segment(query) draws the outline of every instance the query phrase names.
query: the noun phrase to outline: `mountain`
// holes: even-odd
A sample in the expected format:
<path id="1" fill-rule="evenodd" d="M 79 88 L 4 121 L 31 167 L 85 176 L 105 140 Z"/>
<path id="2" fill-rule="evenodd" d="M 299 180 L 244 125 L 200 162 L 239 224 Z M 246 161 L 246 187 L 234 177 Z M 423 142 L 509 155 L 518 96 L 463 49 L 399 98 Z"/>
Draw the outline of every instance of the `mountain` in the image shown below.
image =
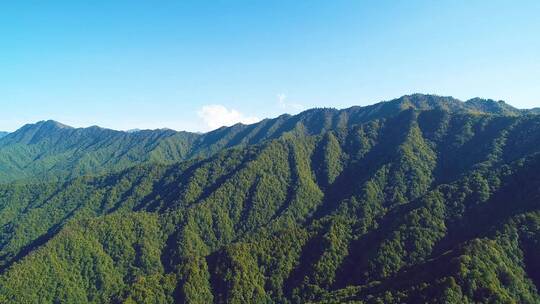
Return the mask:
<path id="1" fill-rule="evenodd" d="M 294 116 L 285 115 L 249 126 L 237 125 L 194 137 L 181 162 L 135 164 L 119 171 L 52 182 L 0 184 L 0 302 L 21 303 L 443 303 L 539 303 L 540 260 L 540 117 L 495 101 L 478 100 L 467 102 L 434 96 L 414 95 L 370 106 L 345 109 L 313 109 Z M 60 133 L 77 130 L 65 127 L 53 129 Z M 29 144 L 37 133 L 26 138 Z"/>
<path id="2" fill-rule="evenodd" d="M 0 131 L 0 138 L 5 136 L 9 134 L 9 132 Z"/>
<path id="3" fill-rule="evenodd" d="M 82 175 L 102 173 L 113 170 L 118 170 L 145 162 L 153 162 L 170 161 L 182 158 L 182 154 L 186 152 L 186 148 L 197 136 L 196 134 L 169 130 L 142 131 L 134 133 L 130 133 L 101 128 L 96 126 L 85 128 L 73 128 L 54 121 L 42 121 L 35 124 L 29 124 L 12 133 L 0 139 L 0 181 L 6 182 L 23 179 L 44 180 L 58 179 L 63 180 Z"/>
<path id="4" fill-rule="evenodd" d="M 27 179 L 38 180 L 68 180 L 75 177 L 88 174 L 100 174 L 124 169 L 136 165 L 150 162 L 168 164 L 200 157 L 208 157 L 226 148 L 243 147 L 286 136 L 303 136 L 318 135 L 337 128 L 346 128 L 375 119 L 380 119 L 393 116 L 406 109 L 427 110 L 442 110 L 454 113 L 491 114 L 506 115 L 523 115 L 530 112 L 513 108 L 503 102 L 476 98 L 463 102 L 453 98 L 430 95 L 414 94 L 364 107 L 357 106 L 342 110 L 330 109 L 311 109 L 294 116 L 285 115 L 272 119 L 266 119 L 258 123 L 249 125 L 238 124 L 231 127 L 225 127 L 203 134 L 175 131 L 166 129 L 125 132 L 100 128 L 96 126 L 87 128 L 73 128 L 54 121 L 44 121 L 24 126 L 20 129 L 0 139 L 0 183 Z"/>
<path id="5" fill-rule="evenodd" d="M 523 111 L 515 108 L 507 104 L 503 101 L 496 101 L 487 99 L 475 98 L 469 100 L 465 102 L 465 107 L 473 111 L 477 111 L 483 113 L 488 113 L 506 115 L 520 115 Z"/>

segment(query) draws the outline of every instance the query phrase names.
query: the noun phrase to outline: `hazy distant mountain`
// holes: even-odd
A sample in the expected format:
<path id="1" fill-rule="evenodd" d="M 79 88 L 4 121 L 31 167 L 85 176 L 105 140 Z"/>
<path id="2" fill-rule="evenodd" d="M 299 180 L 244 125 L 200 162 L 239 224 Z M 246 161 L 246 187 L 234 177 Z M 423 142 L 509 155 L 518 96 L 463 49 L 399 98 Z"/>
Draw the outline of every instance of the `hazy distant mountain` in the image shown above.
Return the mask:
<path id="1" fill-rule="evenodd" d="M 10 133 L 8 132 L 0 131 L 0 138 L 5 136 Z"/>
<path id="2" fill-rule="evenodd" d="M 294 116 L 285 115 L 248 126 L 238 125 L 201 135 L 168 131 L 141 131 L 132 134 L 97 128 L 75 129 L 49 122 L 31 125 L 8 136 L 2 149 L 20 149 L 29 155 L 36 150 L 53 152 L 28 157 L 25 164 L 59 166 L 68 171 L 87 163 L 101 169 L 132 165 L 123 171 L 51 183 L 0 185 L 0 302 L 13 303 L 359 303 L 540 303 L 540 117 L 495 101 L 477 99 L 465 102 L 445 97 L 414 95 L 366 107 L 355 107 L 343 110 L 313 109 Z M 173 164 L 140 163 L 158 151 L 169 157 L 178 146 L 184 149 L 177 157 L 190 160 Z M 5 163 L 18 154 L 2 153 Z"/>
<path id="3" fill-rule="evenodd" d="M 183 159 L 183 154 L 187 153 L 186 149 L 197 136 L 196 134 L 167 130 L 145 131 L 130 133 L 101 128 L 96 126 L 87 128 L 73 128 L 54 121 L 44 121 L 33 124 L 29 124 L 10 134 L 0 139 L 0 181 L 5 181 L 28 178 L 36 179 L 43 179 L 58 178 L 63 179 L 84 174 L 89 174 L 121 169 L 140 163 L 165 160 Z"/>

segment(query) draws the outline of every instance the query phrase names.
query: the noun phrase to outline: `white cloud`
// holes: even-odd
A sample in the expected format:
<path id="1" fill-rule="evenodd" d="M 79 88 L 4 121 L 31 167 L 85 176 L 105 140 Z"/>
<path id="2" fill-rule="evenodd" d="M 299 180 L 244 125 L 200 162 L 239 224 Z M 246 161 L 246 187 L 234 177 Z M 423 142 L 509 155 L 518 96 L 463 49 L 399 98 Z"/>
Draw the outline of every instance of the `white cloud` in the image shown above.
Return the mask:
<path id="1" fill-rule="evenodd" d="M 278 104 L 280 108 L 285 110 L 300 111 L 304 109 L 305 107 L 302 105 L 297 103 L 293 103 L 286 101 L 287 97 L 285 94 L 281 93 L 277 95 L 278 100 Z"/>
<path id="2" fill-rule="evenodd" d="M 249 124 L 257 122 L 261 120 L 256 117 L 250 116 L 246 116 L 240 112 L 234 109 L 228 109 L 222 105 L 205 105 L 199 110 L 197 114 L 203 121 L 208 129 L 211 130 L 224 126 L 230 126 L 239 123 Z"/>

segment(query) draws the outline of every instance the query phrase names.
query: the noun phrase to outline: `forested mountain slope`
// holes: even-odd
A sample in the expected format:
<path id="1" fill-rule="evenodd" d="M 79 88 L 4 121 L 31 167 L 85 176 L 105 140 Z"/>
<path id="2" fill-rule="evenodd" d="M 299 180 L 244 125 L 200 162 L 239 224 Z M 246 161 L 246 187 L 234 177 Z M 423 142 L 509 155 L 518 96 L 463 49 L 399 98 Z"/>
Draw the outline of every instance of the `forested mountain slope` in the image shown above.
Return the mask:
<path id="1" fill-rule="evenodd" d="M 308 302 L 407 303 L 540 303 L 540 211 L 540 118 L 497 102 L 475 100 L 464 103 L 451 99 L 416 95 L 373 106 L 343 110 L 310 110 L 296 116 L 285 116 L 248 126 L 234 126 L 196 137 L 186 155 L 210 156 L 168 165 L 146 164 L 99 176 L 87 176 L 54 183 L 0 185 L 0 302 L 31 303 L 304 303 Z"/>
<path id="2" fill-rule="evenodd" d="M 7 182 L 15 180 L 31 179 L 35 181 L 56 179 L 63 180 L 86 174 L 99 173 L 121 169 L 141 163 L 151 161 L 159 161 L 163 159 L 181 159 L 183 153 L 187 153 L 187 148 L 198 135 L 185 132 L 177 132 L 170 130 L 158 130 L 129 133 L 96 127 L 82 128 L 73 128 L 54 121 L 44 121 L 34 124 L 26 125 L 14 132 L 0 139 L 0 182 Z"/>
<path id="3" fill-rule="evenodd" d="M 1 131 L 0 131 L 0 138 L 5 136 L 10 133 L 7 132 Z"/>
<path id="4" fill-rule="evenodd" d="M 285 115 L 250 125 L 239 124 L 231 127 L 224 127 L 208 133 L 200 134 L 167 130 L 146 130 L 135 132 L 124 132 L 96 127 L 82 128 L 73 128 L 54 121 L 44 121 L 28 125 L 0 139 L 0 182 L 8 182 L 18 180 L 68 180 L 77 176 L 110 172 L 149 162 L 167 164 L 199 157 L 208 157 L 226 148 L 258 144 L 266 140 L 279 138 L 285 134 L 293 133 L 297 136 L 316 135 L 338 128 L 345 128 L 375 119 L 390 117 L 408 108 L 421 110 L 440 109 L 455 113 L 485 113 L 511 115 L 524 115 L 526 111 L 516 109 L 504 103 L 476 98 L 465 102 L 449 97 L 416 94 L 364 107 L 352 107 L 344 110 L 328 109 L 315 109 L 306 111 L 294 116 Z"/>

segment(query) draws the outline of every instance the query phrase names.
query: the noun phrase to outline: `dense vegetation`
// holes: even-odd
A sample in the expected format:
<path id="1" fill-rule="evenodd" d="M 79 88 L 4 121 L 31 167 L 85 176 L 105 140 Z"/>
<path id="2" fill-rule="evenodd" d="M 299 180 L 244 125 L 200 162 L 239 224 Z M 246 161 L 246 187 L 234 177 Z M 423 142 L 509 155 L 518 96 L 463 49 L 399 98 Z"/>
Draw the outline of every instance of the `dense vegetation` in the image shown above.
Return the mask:
<path id="1" fill-rule="evenodd" d="M 148 159 L 156 149 L 125 148 L 138 157 L 120 165 L 121 156 L 99 166 L 106 174 L 89 176 L 79 167 L 90 152 L 73 159 L 72 147 L 47 154 L 63 172 L 56 182 L 38 182 L 6 177 L 10 182 L 0 186 L 0 303 L 288 303 L 540 303 L 540 255 L 540 117 L 498 102 L 475 99 L 465 103 L 435 96 L 413 95 L 373 106 L 343 110 L 317 109 L 248 126 L 239 125 L 205 134 L 182 134 L 185 145 L 178 144 L 178 133 L 170 131 L 143 131 L 149 137 L 165 132 L 151 146 L 183 147 L 179 158 Z M 16 144 L 31 151 L 33 135 Z M 114 135 L 126 140 L 139 133 L 119 133 Z M 50 141 L 46 131 L 39 143 Z M 92 148 L 97 156 L 106 151 Z M 69 132 L 88 130 L 67 128 Z"/>

